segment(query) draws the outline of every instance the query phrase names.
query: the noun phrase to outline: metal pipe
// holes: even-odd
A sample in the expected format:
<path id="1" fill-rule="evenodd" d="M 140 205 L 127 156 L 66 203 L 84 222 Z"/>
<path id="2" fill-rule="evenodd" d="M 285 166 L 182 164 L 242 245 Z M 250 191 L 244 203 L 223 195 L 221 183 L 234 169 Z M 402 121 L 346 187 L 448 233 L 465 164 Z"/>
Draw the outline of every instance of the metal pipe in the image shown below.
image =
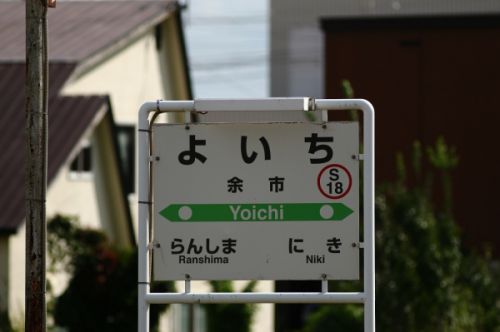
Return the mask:
<path id="1" fill-rule="evenodd" d="M 148 221 L 148 208 L 150 204 L 148 194 L 148 181 L 138 181 L 138 266 L 138 330 L 142 332 L 149 332 L 149 303 L 145 300 L 150 291 L 150 269 L 148 255 L 149 236 Z M 149 126 L 148 117 L 151 112 L 160 111 L 182 112 L 194 110 L 194 101 L 159 101 L 154 102 L 146 102 L 140 108 L 138 114 L 137 143 L 138 149 L 137 161 L 138 179 L 148 179 L 149 158 L 148 154 L 149 138 Z"/>
<path id="2" fill-rule="evenodd" d="M 193 111 L 195 110 L 194 106 L 196 102 L 189 100 L 187 101 L 158 101 L 154 103 L 154 109 L 152 109 L 152 111 L 156 110 L 174 112 L 178 112 Z"/>
<path id="3" fill-rule="evenodd" d="M 149 305 L 145 298 L 150 289 L 149 284 L 148 244 L 149 231 L 147 226 L 148 218 L 147 214 L 148 208 L 148 182 L 139 180 L 138 185 L 138 271 L 138 330 L 142 332 L 147 332 L 149 329 Z M 156 109 L 156 103 L 151 102 L 143 104 L 139 111 L 138 122 L 137 140 L 138 152 L 137 159 L 138 179 L 148 179 L 148 129 L 148 118 L 149 112 Z"/>
<path id="4" fill-rule="evenodd" d="M 324 293 L 328 293 L 328 281 L 327 279 L 323 279 L 321 282 L 321 290 L 322 288 L 321 292 Z"/>
<path id="5" fill-rule="evenodd" d="M 312 99 L 307 97 L 293 98 L 276 98 L 254 99 L 195 99 L 195 110 L 198 112 L 224 111 L 237 112 L 262 111 L 270 112 L 271 111 L 310 111 Z"/>
<path id="6" fill-rule="evenodd" d="M 271 293 L 238 293 L 150 293 L 146 295 L 146 301 L 150 304 L 173 303 L 181 303 L 186 304 L 199 303 L 203 304 L 214 303 L 363 303 L 365 300 L 365 295 L 362 293 Z"/>
<path id="7" fill-rule="evenodd" d="M 364 150 L 363 184 L 364 217 L 363 221 L 364 231 L 363 237 L 364 245 L 364 292 L 366 295 L 366 299 L 364 303 L 364 331 L 375 332 L 375 253 L 375 222 L 374 203 L 375 157 L 375 132 L 374 121 L 375 114 L 373 106 L 367 100 L 361 99 L 340 99 L 336 100 L 318 99 L 316 102 L 316 109 L 329 110 L 358 109 L 363 112 L 363 146 Z"/>
<path id="8" fill-rule="evenodd" d="M 364 99 L 315 99 L 315 110 L 346 110 L 355 109 L 363 111 L 363 113 L 367 112 L 371 112 L 370 109 L 373 111 L 373 107 L 370 102 Z"/>
<path id="9" fill-rule="evenodd" d="M 367 295 L 367 300 L 365 303 L 365 331 L 375 331 L 376 328 L 375 323 L 375 220 L 374 203 L 375 193 L 374 189 L 375 173 L 375 168 L 374 164 L 375 158 L 375 144 L 374 111 L 373 107 L 370 103 L 365 101 L 362 105 L 364 128 L 364 202 L 364 227 L 365 231 L 364 238 L 364 277 L 364 291 Z"/>

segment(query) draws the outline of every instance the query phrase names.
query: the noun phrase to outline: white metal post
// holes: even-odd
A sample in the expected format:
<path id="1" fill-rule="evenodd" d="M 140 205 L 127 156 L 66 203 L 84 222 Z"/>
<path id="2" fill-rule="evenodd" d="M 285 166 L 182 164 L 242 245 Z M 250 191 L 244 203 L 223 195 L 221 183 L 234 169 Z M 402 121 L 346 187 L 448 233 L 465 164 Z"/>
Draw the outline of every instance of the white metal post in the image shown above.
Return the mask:
<path id="1" fill-rule="evenodd" d="M 145 300 L 146 296 L 149 292 L 149 284 L 150 280 L 149 275 L 148 248 L 149 227 L 148 226 L 148 181 L 145 180 L 149 177 L 148 166 L 148 144 L 149 139 L 148 114 L 154 107 L 154 103 L 146 103 L 141 108 L 139 112 L 137 139 L 138 153 L 137 157 L 138 179 L 138 269 L 138 330 L 141 332 L 149 332 L 149 303 Z"/>
<path id="2" fill-rule="evenodd" d="M 138 154 L 137 158 L 138 162 L 138 245 L 138 330 L 141 332 L 149 332 L 149 307 L 150 303 L 147 299 L 148 294 L 150 294 L 150 269 L 148 256 L 149 254 L 149 228 L 148 223 L 150 216 L 148 217 L 149 205 L 153 203 L 149 201 L 148 193 L 149 165 L 149 124 L 148 119 L 149 113 L 156 111 L 172 111 L 181 112 L 194 110 L 194 101 L 184 101 L 170 102 L 158 101 L 156 102 L 147 102 L 142 105 L 139 111 L 138 118 L 138 130 L 137 134 Z"/>
<path id="3" fill-rule="evenodd" d="M 362 111 L 364 124 L 363 139 L 364 149 L 362 157 L 364 164 L 363 170 L 364 186 L 363 200 L 364 204 L 364 216 L 363 220 L 364 230 L 363 240 L 364 258 L 364 287 L 363 292 L 340 293 L 329 293 L 324 281 L 322 285 L 322 292 L 314 293 L 190 293 L 190 283 L 186 281 L 186 293 L 150 293 L 150 269 L 148 257 L 149 240 L 148 211 L 149 204 L 148 189 L 148 180 L 150 175 L 148 171 L 149 161 L 148 149 L 149 143 L 149 129 L 148 116 L 150 112 L 157 111 L 179 112 L 194 111 L 200 112 L 213 111 L 249 111 L 253 110 L 270 111 L 279 111 L 285 109 L 291 111 L 306 111 L 311 110 L 311 98 L 278 98 L 274 99 L 250 100 L 239 101 L 233 100 L 228 104 L 228 100 L 168 101 L 147 102 L 143 104 L 139 112 L 138 137 L 138 177 L 139 181 L 138 192 L 139 206 L 138 210 L 139 234 L 139 304 L 139 332 L 149 332 L 149 305 L 155 303 L 364 303 L 364 331 L 375 332 L 375 256 L 374 237 L 375 233 L 374 216 L 374 113 L 373 107 L 368 101 L 361 99 L 341 99 L 337 100 L 321 99 L 315 100 L 315 110 L 341 110 L 358 109 Z M 242 106 L 234 107 L 239 103 L 246 104 Z"/>
<path id="4" fill-rule="evenodd" d="M 365 244 L 364 255 L 364 291 L 367 295 L 365 303 L 365 311 L 364 315 L 365 321 L 365 331 L 375 331 L 376 327 L 375 314 L 375 214 L 374 203 L 375 193 L 374 189 L 375 175 L 375 145 L 374 110 L 372 105 L 368 102 L 364 101 L 361 106 L 363 112 L 364 130 L 364 201 L 364 240 Z M 370 250 L 365 249 L 370 247 Z"/>
<path id="5" fill-rule="evenodd" d="M 357 109 L 363 111 L 363 159 L 364 163 L 363 172 L 363 181 L 364 185 L 363 190 L 364 214 L 363 226 L 364 226 L 363 242 L 364 266 L 364 291 L 365 296 L 364 305 L 364 331 L 374 332 L 376 327 L 375 324 L 375 224 L 374 201 L 375 194 L 374 190 L 375 172 L 375 168 L 374 164 L 375 158 L 375 144 L 374 109 L 370 102 L 362 99 L 340 99 L 336 100 L 318 99 L 316 102 L 316 109 L 341 110 Z"/>

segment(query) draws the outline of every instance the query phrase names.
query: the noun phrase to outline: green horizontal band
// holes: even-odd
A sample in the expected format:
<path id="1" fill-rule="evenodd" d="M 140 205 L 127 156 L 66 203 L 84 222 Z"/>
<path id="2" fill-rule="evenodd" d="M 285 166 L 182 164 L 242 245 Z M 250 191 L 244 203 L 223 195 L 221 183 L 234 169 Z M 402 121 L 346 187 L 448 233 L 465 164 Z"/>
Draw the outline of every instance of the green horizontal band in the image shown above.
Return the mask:
<path id="1" fill-rule="evenodd" d="M 293 221 L 341 221 L 353 213 L 353 210 L 342 203 L 272 203 L 268 204 L 262 203 L 257 204 L 172 204 L 160 211 L 160 215 L 172 222 L 270 222 Z"/>

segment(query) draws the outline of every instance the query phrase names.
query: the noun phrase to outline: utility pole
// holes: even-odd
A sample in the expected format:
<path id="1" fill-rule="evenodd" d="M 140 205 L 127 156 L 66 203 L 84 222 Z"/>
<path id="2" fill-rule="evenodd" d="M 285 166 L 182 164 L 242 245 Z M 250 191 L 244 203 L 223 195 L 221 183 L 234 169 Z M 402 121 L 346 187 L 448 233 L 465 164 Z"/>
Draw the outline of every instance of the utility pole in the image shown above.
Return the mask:
<path id="1" fill-rule="evenodd" d="M 47 168 L 48 94 L 47 15 L 48 3 L 44 0 L 26 0 L 26 76 L 25 80 L 26 142 L 26 180 L 25 184 L 26 212 L 26 244 L 25 327 L 28 332 L 41 332 L 46 330 L 46 302 L 45 298 L 46 282 L 45 272 L 46 268 L 46 206 Z"/>

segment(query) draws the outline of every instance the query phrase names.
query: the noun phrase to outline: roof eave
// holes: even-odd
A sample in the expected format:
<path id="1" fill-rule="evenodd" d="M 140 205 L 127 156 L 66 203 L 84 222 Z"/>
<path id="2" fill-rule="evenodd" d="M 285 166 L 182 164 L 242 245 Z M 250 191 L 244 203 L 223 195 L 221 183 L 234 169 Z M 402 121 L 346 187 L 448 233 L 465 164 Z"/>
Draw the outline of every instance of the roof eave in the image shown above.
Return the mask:
<path id="1" fill-rule="evenodd" d="M 173 2 L 167 5 L 166 11 L 154 17 L 135 28 L 115 42 L 110 44 L 84 59 L 79 62 L 69 81 L 79 78 L 100 64 L 111 58 L 115 55 L 148 33 L 151 29 L 165 20 L 178 10 L 178 4 Z"/>

